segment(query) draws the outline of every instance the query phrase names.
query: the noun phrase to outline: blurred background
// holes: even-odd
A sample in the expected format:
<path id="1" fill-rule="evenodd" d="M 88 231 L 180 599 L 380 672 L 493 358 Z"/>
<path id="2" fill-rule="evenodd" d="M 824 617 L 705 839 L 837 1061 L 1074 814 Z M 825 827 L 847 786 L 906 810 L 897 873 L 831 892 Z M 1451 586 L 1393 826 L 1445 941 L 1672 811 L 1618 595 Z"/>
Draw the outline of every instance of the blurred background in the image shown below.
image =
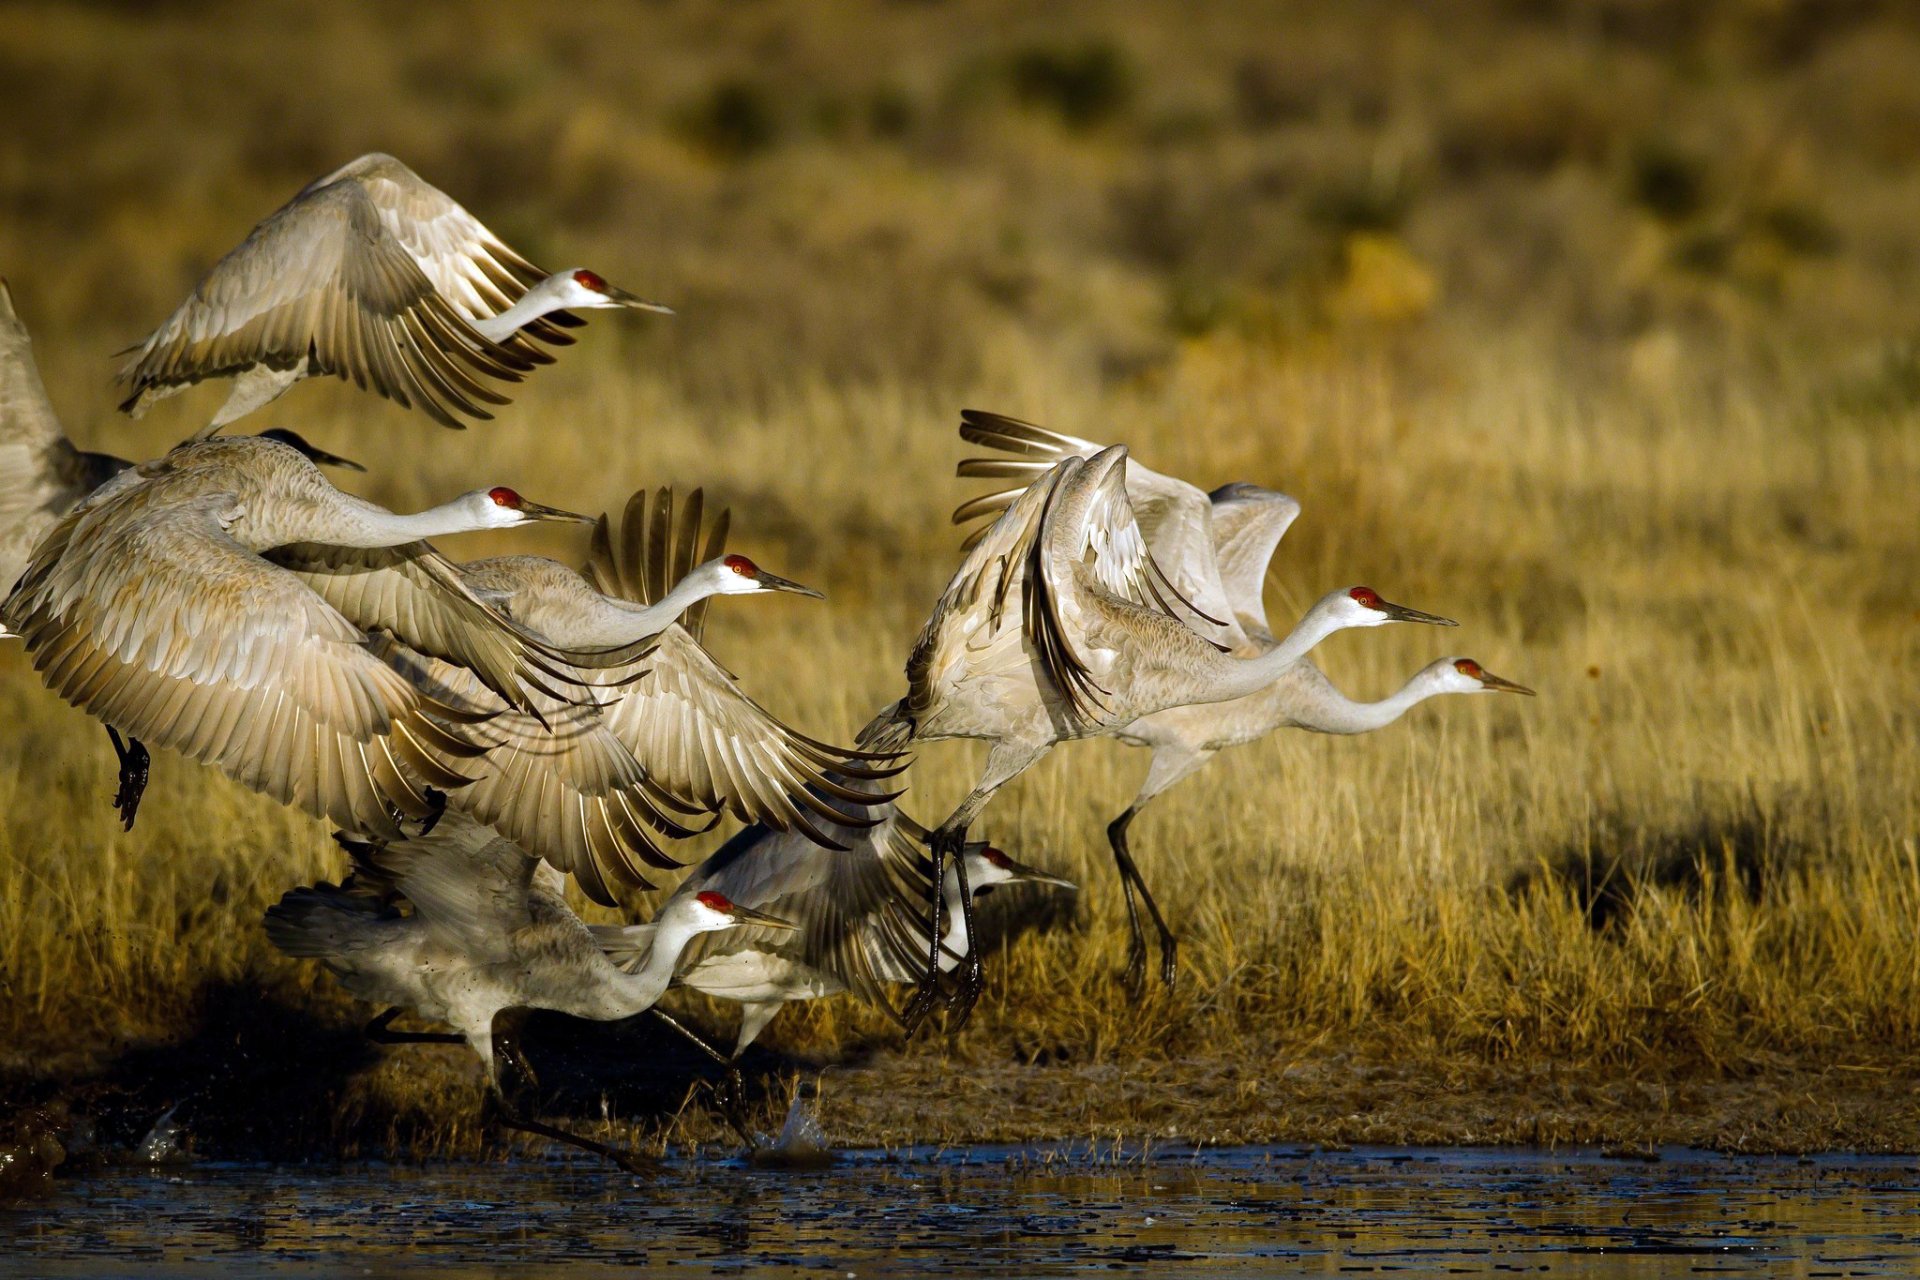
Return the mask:
<path id="1" fill-rule="evenodd" d="M 1368 740 L 1287 736 L 1223 758 L 1134 829 L 1145 872 L 1189 938 L 1194 1004 L 1123 1034 L 1112 1021 L 1121 916 L 1100 830 L 1130 797 L 1145 758 L 1105 744 L 1068 747 L 995 803 L 988 834 L 1083 880 L 1078 934 L 1017 950 L 968 1042 L 1025 1056 L 1156 1053 L 1154 1027 L 1273 1041 L 1327 1032 L 1462 1053 L 1721 1062 L 1758 1044 L 1807 1052 L 1912 1044 L 1920 1003 L 1914 948 L 1920 493 L 1920 10 L 1877 0 L 1302 0 L 1296 3 L 699 2 L 377 6 L 312 3 L 14 3 L 0 23 L 0 256 L 61 411 L 84 445 L 149 457 L 203 422 L 225 390 L 197 390 L 132 423 L 114 414 L 109 355 L 155 326 L 215 259 L 304 183 L 370 149 L 395 153 L 543 267 L 585 266 L 679 311 L 672 320 L 601 316 L 494 421 L 458 434 L 336 385 L 302 385 L 262 415 L 373 466 L 359 491 L 403 507 L 491 482 L 592 511 L 669 481 L 733 504 L 737 548 L 829 592 L 829 604 L 746 602 L 714 614 L 711 643 L 759 694 L 809 733 L 847 736 L 899 689 L 906 647 L 957 559 L 956 411 L 977 404 L 1110 442 L 1207 487 L 1241 478 L 1292 492 L 1306 511 L 1277 556 L 1268 605 L 1277 622 L 1349 582 L 1463 621 L 1442 638 L 1400 627 L 1328 644 L 1325 664 L 1349 692 L 1379 697 L 1447 645 L 1543 692 L 1537 703 L 1447 700 Z M 296 875 L 332 868 L 323 833 L 169 757 L 133 838 L 112 829 L 105 743 L 42 689 L 9 657 L 11 863 L 0 862 L 0 976 L 39 1019 L 113 1020 L 73 1008 L 78 989 L 127 997 L 114 1034 L 147 1034 L 192 1004 L 208 973 L 306 981 L 264 951 L 252 919 Z M 933 820 L 969 781 L 970 747 L 930 747 L 909 806 Z M 781 1022 L 792 1044 L 829 1043 L 831 1012 Z M 104 884 L 100 865 L 165 869 Z"/>

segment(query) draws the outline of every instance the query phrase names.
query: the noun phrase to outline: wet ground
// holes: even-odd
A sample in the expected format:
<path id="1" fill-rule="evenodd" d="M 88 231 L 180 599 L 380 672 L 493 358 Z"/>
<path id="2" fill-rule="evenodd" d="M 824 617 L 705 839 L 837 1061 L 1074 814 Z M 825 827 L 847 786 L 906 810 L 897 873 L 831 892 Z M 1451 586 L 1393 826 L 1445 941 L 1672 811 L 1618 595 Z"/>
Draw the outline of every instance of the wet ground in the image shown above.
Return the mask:
<path id="1" fill-rule="evenodd" d="M 541 1274 L 560 1262 L 587 1274 L 651 1267 L 672 1274 L 891 1276 L 1040 1276 L 1135 1271 L 1164 1275 L 1443 1274 L 1884 1276 L 1920 1274 L 1920 1160 L 1912 1157 L 1746 1157 L 1667 1149 L 1653 1162 L 1607 1158 L 1595 1152 L 1368 1148 L 1334 1152 L 1260 1148 L 1115 1153 L 1075 1146 L 845 1153 L 834 1168 L 796 1173 L 693 1160 L 641 1181 L 587 1160 L 434 1166 L 206 1164 L 172 1169 L 126 1169 L 57 1183 L 46 1198 L 0 1209 L 0 1274 L 90 1277 L 226 1273 L 369 1274 L 428 1268 L 449 1275 Z"/>

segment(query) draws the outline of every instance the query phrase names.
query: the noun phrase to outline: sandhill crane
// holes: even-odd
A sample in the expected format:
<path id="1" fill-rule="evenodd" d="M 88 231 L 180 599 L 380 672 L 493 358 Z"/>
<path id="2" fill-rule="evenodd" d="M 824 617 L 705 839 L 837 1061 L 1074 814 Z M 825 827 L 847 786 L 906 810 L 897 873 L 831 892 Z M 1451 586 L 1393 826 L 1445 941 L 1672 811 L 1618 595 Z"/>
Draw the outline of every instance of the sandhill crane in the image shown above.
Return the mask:
<path id="1" fill-rule="evenodd" d="M 1350 735 L 1385 727 L 1424 699 L 1444 693 L 1531 692 L 1463 657 L 1443 658 L 1422 669 L 1395 694 L 1378 702 L 1356 702 L 1346 697 L 1304 656 L 1265 688 L 1239 700 L 1169 708 L 1110 731 L 1113 737 L 1153 751 L 1147 776 L 1127 809 L 1108 826 L 1108 834 L 1125 895 L 1131 933 L 1126 981 L 1137 991 L 1144 979 L 1145 944 L 1135 900 L 1135 889 L 1160 935 L 1162 981 L 1173 982 L 1178 945 L 1134 862 L 1128 842 L 1128 826 L 1147 804 L 1228 747 L 1252 742 L 1281 727 Z M 1210 493 L 1130 461 L 1125 483 L 1153 557 L 1186 596 L 1226 620 L 1218 636 L 1239 657 L 1257 656 L 1278 647 L 1264 610 L 1263 586 L 1269 560 L 1300 508 L 1284 494 L 1245 483 L 1232 483 Z M 1104 446 L 1002 416 L 971 411 L 963 415 L 962 438 L 1017 455 L 1022 459 L 969 459 L 960 465 L 960 475 L 1024 479 L 1043 472 L 1066 456 L 1094 457 Z M 1017 494 L 1017 490 L 973 500 L 955 512 L 956 523 L 990 514 Z"/>
<path id="2" fill-rule="evenodd" d="M 27 329 L 17 313 L 7 281 L 0 277 L 0 592 L 12 587 L 24 570 L 34 547 L 60 517 L 103 484 L 131 468 L 134 463 L 109 454 L 78 450 L 67 436 L 42 383 Z M 289 429 L 276 429 L 262 434 L 295 447 L 316 463 L 364 471 L 359 464 L 317 448 Z"/>
<path id="3" fill-rule="evenodd" d="M 1149 553 L 1131 509 L 1125 485 L 1126 449 L 1115 445 L 1088 458 L 1064 457 L 1020 492 L 974 545 L 934 609 L 907 663 L 909 693 L 868 725 L 861 746 L 896 750 L 913 741 L 968 736 L 992 743 L 981 779 L 930 838 L 936 877 L 963 844 L 967 827 L 995 792 L 1061 741 L 1100 735 L 1167 707 L 1240 698 L 1265 687 L 1327 635 L 1344 628 L 1373 626 L 1396 620 L 1440 621 L 1386 601 L 1364 588 L 1340 589 L 1319 600 L 1281 645 L 1256 657 L 1235 658 L 1191 629 L 1173 610 L 1206 614 L 1174 589 Z M 936 942 L 906 1018 L 915 1024 L 929 1012 L 937 993 L 939 953 Z M 969 954 L 956 1004 L 963 1019 L 981 987 L 978 953 Z M 962 894 L 963 913 L 971 914 L 970 896 Z"/>
<path id="4" fill-rule="evenodd" d="M 479 754 L 455 727 L 485 714 L 438 703 L 396 666 L 392 641 L 368 632 L 378 625 L 412 648 L 459 662 L 513 706 L 532 706 L 530 689 L 598 657 L 559 651 L 527 632 L 461 584 L 457 574 L 423 542 L 409 562 L 402 608 L 373 619 L 353 619 L 272 561 L 272 550 L 316 540 L 361 547 L 407 544 L 438 534 L 586 518 L 531 502 L 505 487 L 474 491 L 421 513 L 402 515 L 338 491 L 295 449 L 257 436 L 190 444 L 138 469 L 139 483 L 108 486 L 54 524 L 0 610 L 0 619 L 22 638 L 47 686 L 136 743 L 154 741 L 219 768 L 245 785 L 367 833 L 399 834 L 394 812 L 424 819 L 440 812 L 434 793 L 469 781 L 442 758 Z M 121 816 L 130 827 L 145 769 L 144 750 L 122 754 Z"/>
<path id="5" fill-rule="evenodd" d="M 667 988 L 681 951 L 700 934 L 751 925 L 758 931 L 791 928 L 785 922 L 708 891 L 673 900 L 662 910 L 651 957 L 633 973 L 616 967 L 564 899 L 564 883 L 557 870 L 479 823 L 451 813 L 430 834 L 381 845 L 343 840 L 358 866 L 350 888 L 324 883 L 286 893 L 266 914 L 266 930 L 272 943 L 289 956 L 320 960 L 354 996 L 388 1007 L 367 1028 L 374 1037 L 400 1041 L 442 1038 L 387 1031 L 401 1009 L 447 1025 L 478 1055 L 506 1125 L 595 1151 L 634 1173 L 641 1169 L 622 1152 L 519 1113 L 502 1083 L 498 1062 L 507 1057 L 532 1084 L 532 1075 L 497 1021 L 505 1010 L 547 1009 L 601 1022 L 622 1019 L 649 1009 Z M 392 901 L 396 895 L 412 905 L 412 914 L 401 914 Z"/>
<path id="6" fill-rule="evenodd" d="M 874 780 L 896 772 L 887 758 L 820 742 L 790 728 L 748 696 L 697 640 L 705 602 L 716 596 L 779 591 L 820 594 L 765 571 L 742 555 L 724 553 L 725 512 L 704 540 L 705 556 L 695 565 L 704 503 L 696 490 L 675 519 L 670 489 L 651 501 L 643 490 L 630 500 L 618 538 L 605 517 L 597 524 L 589 579 L 556 561 L 528 556 L 501 557 L 457 566 L 464 585 L 550 644 L 569 651 L 632 653 L 632 660 L 574 674 L 589 694 L 604 690 L 604 699 L 572 702 L 537 692 L 531 710 L 508 709 L 468 671 L 441 661 L 415 665 L 419 680 L 438 699 L 495 713 L 467 735 L 489 748 L 484 777 L 447 801 L 572 874 L 593 900 L 615 906 L 618 887 L 650 888 L 641 861 L 656 867 L 678 867 L 647 832 L 684 838 L 691 823 L 723 811 L 837 847 L 811 814 L 853 824 L 829 807 L 823 794 L 867 798 L 834 777 Z M 355 618 L 398 616 L 382 583 L 395 552 L 308 546 L 297 563 L 282 551 L 278 559 Z M 336 584 L 354 594 L 335 597 Z"/>
<path id="7" fill-rule="evenodd" d="M 570 311 L 614 306 L 667 313 L 670 309 L 619 289 L 584 267 L 547 274 L 510 249 L 465 209 L 392 157 L 374 152 L 314 181 L 261 223 L 202 277 L 189 297 L 153 333 L 126 351 L 119 377 L 133 389 L 122 408 L 137 418 L 152 402 L 208 378 L 233 377 L 235 386 L 200 438 L 268 403 L 305 376 L 337 375 L 454 428 L 463 425 L 455 414 L 490 419 L 480 403 L 509 403 L 480 378 L 518 381 L 537 364 L 552 361 L 528 336 L 556 345 L 573 341 L 556 327 L 579 324 Z"/>
<path id="8" fill-rule="evenodd" d="M 679 1028 L 724 1066 L 738 1059 L 785 1003 L 850 993 L 899 1019 L 885 984 L 919 982 L 927 949 L 927 831 L 889 801 L 870 810 L 882 818 L 876 824 L 834 829 L 848 850 L 834 853 L 798 836 L 755 825 L 740 832 L 684 879 L 666 904 L 710 890 L 795 923 L 795 930 L 742 929 L 698 941 L 680 957 L 674 984 L 741 1005 L 741 1021 L 730 1058 L 684 1027 Z M 961 854 L 968 890 L 976 899 L 1001 884 L 1032 883 L 1075 889 L 1073 883 L 1026 865 L 984 842 L 971 842 Z M 941 894 L 947 923 L 940 940 L 942 972 L 951 972 L 971 950 L 958 866 L 947 867 Z M 590 926 L 615 963 L 629 969 L 649 961 L 657 925 Z"/>

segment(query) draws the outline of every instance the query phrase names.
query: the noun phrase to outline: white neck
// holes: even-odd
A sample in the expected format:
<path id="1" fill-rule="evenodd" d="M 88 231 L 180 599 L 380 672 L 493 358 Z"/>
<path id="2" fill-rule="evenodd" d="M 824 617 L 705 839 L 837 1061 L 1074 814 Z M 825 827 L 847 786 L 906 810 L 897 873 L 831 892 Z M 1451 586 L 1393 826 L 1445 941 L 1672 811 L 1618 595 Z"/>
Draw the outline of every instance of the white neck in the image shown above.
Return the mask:
<path id="1" fill-rule="evenodd" d="M 324 533 L 311 539 L 336 546 L 370 548 L 395 546 L 449 534 L 473 531 L 487 526 L 476 521 L 469 499 L 461 498 L 414 514 L 400 514 L 342 492 L 336 511 L 329 514 L 328 526 Z"/>
<path id="2" fill-rule="evenodd" d="M 609 608 L 584 624 L 579 635 L 568 637 L 577 647 L 618 647 L 657 635 L 677 620 L 686 610 L 703 599 L 720 593 L 720 582 L 714 574 L 696 568 L 681 579 L 656 604 L 645 606 L 608 598 Z"/>
<path id="3" fill-rule="evenodd" d="M 671 984 L 680 956 L 699 932 L 682 921 L 663 921 L 655 928 L 651 947 L 643 964 L 631 973 L 616 971 L 610 980 L 607 1007 L 616 1016 L 630 1016 L 652 1007 Z"/>
<path id="4" fill-rule="evenodd" d="M 502 343 L 525 325 L 565 306 L 553 284 L 555 280 L 567 277 L 552 277 L 537 284 L 508 309 L 493 316 L 473 321 L 471 326 L 491 342 Z"/>
<path id="5" fill-rule="evenodd" d="M 1335 616 L 1330 602 L 1324 600 L 1315 605 L 1279 643 L 1265 653 L 1253 658 L 1223 660 L 1222 700 L 1246 696 L 1264 689 L 1326 638 L 1347 626 Z"/>
<path id="6" fill-rule="evenodd" d="M 1420 702 L 1447 691 L 1429 678 L 1425 670 L 1412 676 L 1396 693 L 1378 701 L 1364 702 L 1354 700 L 1327 684 L 1325 698 L 1308 712 L 1295 714 L 1299 727 L 1330 734 L 1355 734 L 1373 731 L 1391 724 Z"/>

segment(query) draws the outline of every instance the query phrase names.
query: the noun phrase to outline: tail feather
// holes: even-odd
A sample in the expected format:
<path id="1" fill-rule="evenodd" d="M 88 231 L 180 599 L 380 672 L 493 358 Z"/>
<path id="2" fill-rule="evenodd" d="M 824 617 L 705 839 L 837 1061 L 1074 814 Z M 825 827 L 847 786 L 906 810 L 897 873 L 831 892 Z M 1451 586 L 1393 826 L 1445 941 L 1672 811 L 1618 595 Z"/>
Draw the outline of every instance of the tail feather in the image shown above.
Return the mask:
<path id="1" fill-rule="evenodd" d="M 269 939 L 276 948 L 290 957 L 326 959 L 374 945 L 380 923 L 402 918 L 399 913 L 377 899 L 324 882 L 314 886 L 292 889 L 266 912 L 264 924 Z"/>

